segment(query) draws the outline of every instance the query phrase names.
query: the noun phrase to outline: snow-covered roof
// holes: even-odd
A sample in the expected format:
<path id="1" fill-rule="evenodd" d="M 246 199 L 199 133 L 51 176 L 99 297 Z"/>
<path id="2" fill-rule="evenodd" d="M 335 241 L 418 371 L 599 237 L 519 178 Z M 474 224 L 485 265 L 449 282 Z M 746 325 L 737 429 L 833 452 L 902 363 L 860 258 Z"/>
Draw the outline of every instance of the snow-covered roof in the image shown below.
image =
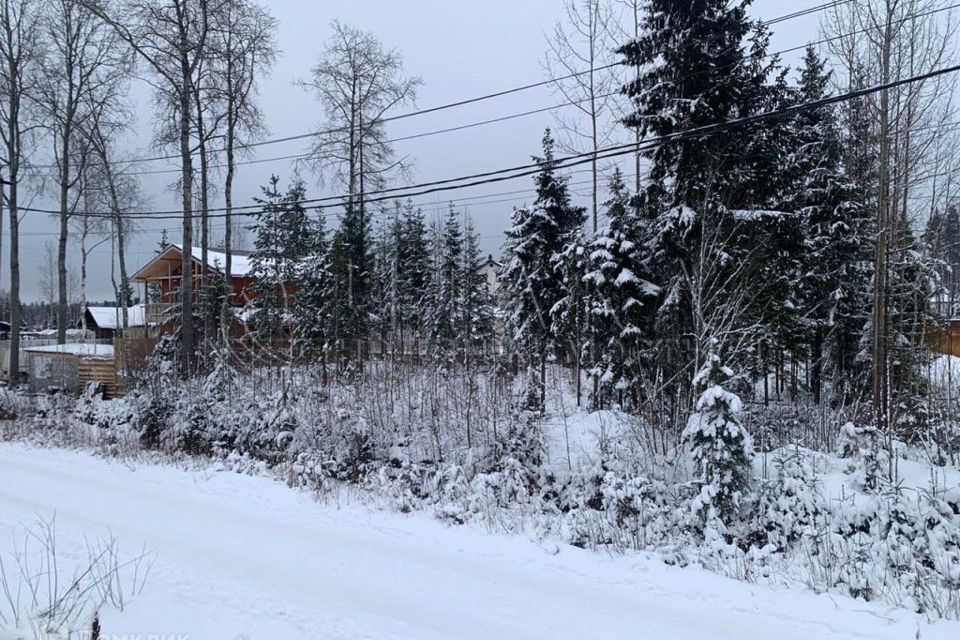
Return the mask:
<path id="1" fill-rule="evenodd" d="M 89 306 L 87 309 L 97 326 L 104 329 L 119 329 L 122 325 L 122 310 L 118 307 L 99 307 Z M 129 307 L 127 311 L 129 327 L 138 327 L 145 326 L 145 308 L 143 304 L 140 304 Z"/>
<path id="2" fill-rule="evenodd" d="M 34 353 L 43 353 L 73 355 L 84 357 L 111 359 L 114 357 L 114 349 L 112 345 L 81 343 L 69 343 L 60 345 L 50 345 L 30 347 L 25 348 L 24 351 Z"/>
<path id="3" fill-rule="evenodd" d="M 492 255 L 488 255 L 487 259 L 483 263 L 480 268 L 490 267 L 490 266 L 494 267 L 498 269 L 502 268 L 502 263 L 494 259 Z"/>
<path id="4" fill-rule="evenodd" d="M 252 304 L 248 304 L 242 307 L 235 307 L 233 311 L 235 318 L 242 324 L 247 324 L 255 319 L 258 309 Z M 297 318 L 290 311 L 284 311 L 279 314 L 280 321 L 288 325 L 292 325 L 297 322 Z"/>
<path id="5" fill-rule="evenodd" d="M 129 278 L 134 281 L 139 281 L 169 274 L 170 265 L 163 267 L 161 263 L 181 262 L 182 258 L 182 245 L 171 244 L 163 251 L 154 257 Z M 249 255 L 237 253 L 233 253 L 231 259 L 231 277 L 243 277 L 252 275 L 253 266 Z M 208 249 L 207 268 L 222 272 L 226 264 L 226 254 L 222 251 Z M 194 246 L 191 252 L 192 257 L 199 265 L 202 261 L 202 248 Z"/>
<path id="6" fill-rule="evenodd" d="M 34 331 L 21 331 L 21 337 L 26 338 L 39 338 L 41 339 L 56 338 L 58 329 L 52 328 L 50 329 L 46 329 Z M 86 337 L 82 329 L 72 328 L 68 328 L 66 331 L 66 336 L 81 339 Z"/>
<path id="7" fill-rule="evenodd" d="M 231 257 L 231 276 L 238 277 L 247 276 L 251 274 L 253 267 L 250 257 L 247 255 L 240 255 L 233 253 Z M 222 272 L 226 264 L 226 252 L 208 249 L 207 254 L 207 266 Z M 197 262 L 201 262 L 202 254 L 202 247 L 192 246 L 192 255 Z M 173 246 L 182 251 L 181 245 L 174 244 Z"/>

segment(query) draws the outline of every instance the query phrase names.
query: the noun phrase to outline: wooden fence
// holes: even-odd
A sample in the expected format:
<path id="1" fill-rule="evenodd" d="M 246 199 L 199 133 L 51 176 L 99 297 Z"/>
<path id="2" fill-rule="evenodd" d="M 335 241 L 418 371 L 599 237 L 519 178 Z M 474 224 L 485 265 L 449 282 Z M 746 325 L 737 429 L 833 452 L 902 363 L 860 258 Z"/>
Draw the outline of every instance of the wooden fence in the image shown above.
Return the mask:
<path id="1" fill-rule="evenodd" d="M 80 358 L 78 365 L 78 379 L 80 390 L 85 389 L 90 382 L 101 384 L 105 398 L 116 398 L 120 392 L 116 367 L 114 359 L 90 358 Z"/>

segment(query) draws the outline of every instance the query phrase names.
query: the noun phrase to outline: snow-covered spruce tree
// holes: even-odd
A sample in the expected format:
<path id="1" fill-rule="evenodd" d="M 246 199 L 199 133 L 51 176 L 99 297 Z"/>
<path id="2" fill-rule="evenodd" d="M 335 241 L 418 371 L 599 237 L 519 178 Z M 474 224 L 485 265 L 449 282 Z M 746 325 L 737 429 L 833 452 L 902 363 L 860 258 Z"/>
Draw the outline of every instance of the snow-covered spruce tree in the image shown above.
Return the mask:
<path id="1" fill-rule="evenodd" d="M 858 427 L 852 423 L 848 422 L 841 428 L 837 440 L 838 452 L 840 457 L 851 460 L 845 472 L 854 476 L 857 485 L 861 490 L 873 492 L 879 490 L 883 477 L 884 468 L 888 459 L 882 448 L 882 436 L 875 427 Z"/>
<path id="2" fill-rule="evenodd" d="M 723 204 L 732 210 L 725 216 L 732 231 L 724 234 L 726 240 L 724 249 L 731 257 L 730 264 L 737 266 L 730 281 L 735 291 L 740 283 L 747 282 L 749 287 L 741 307 L 739 322 L 732 326 L 749 338 L 747 354 L 753 362 L 753 372 L 764 380 L 764 398 L 770 397 L 767 379 L 771 367 L 783 373 L 785 361 L 800 362 L 805 358 L 807 349 L 798 283 L 803 276 L 804 230 L 803 217 L 790 202 L 798 181 L 798 172 L 793 165 L 791 151 L 799 145 L 794 124 L 788 117 L 757 121 L 738 128 L 732 135 L 743 136 L 744 161 L 731 164 L 732 183 L 738 186 L 723 195 Z M 750 108 L 746 115 L 782 110 L 802 102 L 799 90 L 787 84 L 786 70 L 769 61 L 750 55 L 747 59 L 754 69 L 753 78 L 746 101 Z M 764 29 L 755 28 L 750 36 L 752 52 L 766 51 L 770 33 Z M 791 367 L 790 388 L 792 394 L 798 391 L 797 367 Z"/>
<path id="3" fill-rule="evenodd" d="M 927 339 L 937 322 L 931 303 L 937 291 L 938 276 L 936 270 L 937 264 L 924 250 L 907 221 L 902 220 L 895 238 L 897 259 L 889 276 L 889 326 L 891 330 L 890 349 L 890 388 L 892 395 L 892 422 L 898 438 L 913 442 L 926 437 L 929 425 L 930 411 L 929 401 L 930 381 L 927 374 L 932 355 Z M 888 433 L 888 448 L 893 445 Z"/>
<path id="4" fill-rule="evenodd" d="M 749 336 L 755 373 L 764 381 L 764 400 L 769 399 L 770 391 L 766 382 L 771 370 L 777 370 L 781 388 L 788 387 L 792 395 L 799 392 L 799 369 L 795 364 L 803 360 L 806 354 L 805 329 L 798 285 L 803 275 L 803 254 L 804 228 L 802 216 L 796 212 L 777 210 L 763 211 L 748 210 L 734 212 L 735 230 L 733 244 L 738 250 L 731 253 L 739 264 L 749 261 L 750 266 L 739 270 L 731 279 L 733 293 L 744 282 L 748 289 L 741 304 L 741 317 L 732 326 L 744 330 L 743 335 Z M 788 369 L 792 375 L 787 375 L 787 362 L 793 365 Z"/>
<path id="5" fill-rule="evenodd" d="M 378 222 L 373 232 L 372 245 L 371 301 L 369 317 L 371 348 L 374 353 L 379 353 L 385 356 L 390 350 L 390 343 L 397 289 L 395 264 L 397 243 L 396 236 L 398 230 L 393 221 L 389 221 L 388 210 L 381 208 Z"/>
<path id="6" fill-rule="evenodd" d="M 771 164 L 770 142 L 782 136 L 781 123 L 762 121 L 739 127 L 733 132 L 672 140 L 643 152 L 651 163 L 650 179 L 639 199 L 642 214 L 657 231 L 648 250 L 655 259 L 650 268 L 664 294 L 656 315 L 658 364 L 668 378 L 685 387 L 710 337 L 725 343 L 730 336 L 743 345 L 747 334 L 755 332 L 764 294 L 759 269 L 765 261 L 756 257 L 758 244 L 751 231 L 767 220 L 738 220 L 733 212 L 767 209 L 772 199 L 770 176 L 776 175 L 776 166 Z M 748 2 L 731 3 L 727 0 L 645 0 L 639 38 L 619 49 L 634 78 L 624 89 L 635 110 L 624 122 L 643 136 L 669 136 L 769 111 L 781 100 L 782 78 L 771 78 L 778 67 L 777 59 L 767 55 L 768 31 L 747 17 Z M 675 397 L 688 397 L 685 388 Z"/>
<path id="7" fill-rule="evenodd" d="M 531 399 L 537 401 L 541 410 L 545 399 L 545 366 L 548 354 L 553 349 L 566 347 L 566 343 L 558 340 L 551 330 L 550 311 L 564 295 L 561 274 L 554 268 L 555 257 L 563 253 L 573 235 L 585 221 L 585 208 L 571 205 L 567 178 L 558 174 L 554 152 L 554 140 L 548 128 L 543 138 L 544 157 L 535 159 L 542 167 L 535 179 L 537 197 L 533 206 L 514 209 L 511 228 L 506 231 L 505 264 L 502 284 L 507 315 L 507 340 L 515 353 L 527 357 L 530 369 Z"/>
<path id="8" fill-rule="evenodd" d="M 333 283 L 333 290 L 330 320 L 329 339 L 341 373 L 352 363 L 362 362 L 365 356 L 370 323 L 369 318 L 372 301 L 372 284 L 373 259 L 370 235 L 370 222 L 362 205 L 349 200 L 343 203 L 344 210 L 339 227 L 333 236 L 330 254 L 330 267 Z"/>
<path id="9" fill-rule="evenodd" d="M 224 264 L 218 260 L 214 260 L 212 267 L 216 274 L 208 278 L 199 289 L 198 293 L 201 302 L 198 306 L 198 315 L 202 318 L 196 331 L 197 343 L 201 357 L 198 366 L 201 372 L 216 365 L 217 357 L 216 353 L 222 346 L 222 334 L 219 329 L 220 316 L 222 305 L 228 293 L 226 279 L 218 275 L 224 271 Z"/>
<path id="10" fill-rule="evenodd" d="M 857 307 L 867 302 L 862 294 L 869 289 L 870 274 L 864 267 L 869 259 L 864 204 L 857 187 L 845 171 L 840 126 L 835 110 L 829 107 L 801 111 L 794 120 L 794 140 L 789 169 L 795 174 L 796 188 L 787 199 L 787 207 L 802 214 L 805 222 L 804 257 L 799 301 L 807 319 L 807 339 L 810 345 L 811 389 L 815 402 L 820 403 L 824 378 L 835 381 L 834 391 L 842 395 L 852 387 L 853 363 L 849 345 L 856 344 L 862 332 L 866 309 Z M 827 98 L 831 75 L 822 59 L 809 47 L 805 56 L 797 99 L 803 104 Z"/>
<path id="11" fill-rule="evenodd" d="M 462 272 L 463 250 L 463 239 L 459 214 L 451 204 L 446 217 L 435 233 L 433 281 L 432 287 L 433 297 L 430 322 L 429 349 L 431 357 L 436 364 L 449 364 L 455 361 L 460 344 L 457 338 L 457 325 L 461 310 L 463 283 Z"/>
<path id="12" fill-rule="evenodd" d="M 867 99 L 861 98 L 845 102 L 840 109 L 842 155 L 844 172 L 855 189 L 861 217 L 852 219 L 853 235 L 864 257 L 847 263 L 842 280 L 845 284 L 844 297 L 839 300 L 828 351 L 831 365 L 836 369 L 833 374 L 834 398 L 850 400 L 862 397 L 870 391 L 869 377 L 872 364 L 872 318 L 874 295 L 874 263 L 877 232 L 876 219 L 878 186 L 879 144 L 873 107 Z M 861 89 L 869 84 L 859 71 L 848 80 L 850 90 Z"/>
<path id="13" fill-rule="evenodd" d="M 723 194 L 723 203 L 730 211 L 720 220 L 731 226 L 722 251 L 730 255 L 730 265 L 736 269 L 720 269 L 721 277 L 728 279 L 722 301 L 741 299 L 737 304 L 739 319 L 726 327 L 735 333 L 740 344 L 739 365 L 746 366 L 744 355 L 753 361 L 754 372 L 764 380 L 764 399 L 769 397 L 768 373 L 774 366 L 781 372 L 778 378 L 782 384 L 788 381 L 791 395 L 800 391 L 799 368 L 796 364 L 803 361 L 808 353 L 798 284 L 804 275 L 804 217 L 788 201 L 796 181 L 788 151 L 797 147 L 795 128 L 789 117 L 760 120 L 738 128 L 731 134 L 742 139 L 744 159 L 731 165 L 732 189 Z M 770 33 L 764 27 L 756 26 L 751 29 L 749 54 L 745 59 L 751 70 L 743 104 L 748 105 L 745 115 L 780 111 L 804 101 L 799 91 L 787 84 L 787 70 L 780 67 L 775 58 L 763 58 L 768 48 Z M 789 360 L 791 376 L 783 375 Z M 738 291 L 745 283 L 746 291 Z"/>
<path id="14" fill-rule="evenodd" d="M 464 217 L 463 253 L 461 275 L 463 285 L 460 312 L 457 328 L 464 355 L 464 361 L 467 365 L 491 354 L 495 333 L 495 305 L 485 275 L 481 272 L 482 258 L 479 247 L 479 236 L 475 231 L 470 216 Z"/>
<path id="15" fill-rule="evenodd" d="M 333 291 L 333 280 L 330 268 L 330 249 L 327 239 L 324 217 L 318 210 L 316 219 L 311 226 L 310 250 L 303 260 L 298 280 L 293 311 L 293 336 L 297 357 L 305 361 L 320 361 L 324 366 L 324 375 L 326 371 L 328 338 Z"/>
<path id="16" fill-rule="evenodd" d="M 588 289 L 591 336 L 594 341 L 597 358 L 592 364 L 592 374 L 601 382 L 604 390 L 622 392 L 635 403 L 643 391 L 642 382 L 647 367 L 653 340 L 653 315 L 660 290 L 649 272 L 649 229 L 630 202 L 620 171 L 616 170 L 609 184 L 610 199 L 605 203 L 607 222 L 590 244 L 587 272 L 583 279 Z"/>
<path id="17" fill-rule="evenodd" d="M 409 202 L 404 206 L 397 236 L 397 331 L 399 335 L 394 337 L 399 343 L 403 352 L 413 356 L 417 362 L 423 347 L 429 304 L 428 286 L 430 281 L 431 263 L 427 228 L 422 211 Z"/>
<path id="18" fill-rule="evenodd" d="M 744 498 L 750 490 L 752 479 L 753 444 L 750 436 L 738 420 L 741 404 L 740 397 L 724 388 L 733 376 L 732 371 L 724 365 L 715 350 L 711 350 L 703 367 L 693 381 L 694 387 L 704 389 L 682 435 L 682 440 L 691 452 L 697 470 L 700 492 L 693 504 L 696 514 L 708 528 L 715 528 L 717 519 L 726 526 L 734 522 Z"/>
<path id="19" fill-rule="evenodd" d="M 295 304 L 294 294 L 303 277 L 305 261 L 315 254 L 317 237 L 315 226 L 302 203 L 306 196 L 305 184 L 299 180 L 291 184 L 285 194 L 279 190 L 279 179 L 275 174 L 262 190 L 263 195 L 255 201 L 263 207 L 256 215 L 254 247 L 251 262 L 255 278 L 252 322 L 255 341 L 263 348 L 261 354 L 270 358 L 287 359 L 279 350 L 290 347 L 286 342 L 289 337 Z"/>
<path id="20" fill-rule="evenodd" d="M 798 446 L 793 452 L 787 448 L 781 450 L 773 457 L 771 478 L 761 481 L 758 488 L 751 533 L 752 542 L 758 547 L 769 545 L 781 553 L 804 537 L 823 530 L 827 525 L 829 514 L 829 502 L 817 473 L 815 459 Z"/>
<path id="21" fill-rule="evenodd" d="M 570 358 L 574 377 L 578 406 L 582 401 L 581 374 L 583 361 L 587 354 L 589 327 L 589 306 L 588 289 L 583 279 L 588 270 L 588 253 L 584 229 L 578 228 L 569 234 L 562 251 L 553 257 L 553 266 L 560 279 L 562 295 L 550 311 L 551 332 L 556 342 L 558 354 Z"/>

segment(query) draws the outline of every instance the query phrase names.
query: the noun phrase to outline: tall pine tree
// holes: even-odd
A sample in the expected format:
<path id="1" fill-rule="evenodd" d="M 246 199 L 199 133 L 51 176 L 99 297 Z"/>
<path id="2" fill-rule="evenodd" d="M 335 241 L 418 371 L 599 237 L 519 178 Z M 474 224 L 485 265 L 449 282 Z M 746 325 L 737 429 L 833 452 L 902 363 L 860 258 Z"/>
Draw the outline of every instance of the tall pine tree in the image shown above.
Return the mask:
<path id="1" fill-rule="evenodd" d="M 339 227 L 333 236 L 329 262 L 333 284 L 329 336 L 341 370 L 354 362 L 362 363 L 365 357 L 370 327 L 370 316 L 373 298 L 373 256 L 370 223 L 363 207 L 348 200 L 343 203 L 344 211 Z"/>
<path id="2" fill-rule="evenodd" d="M 462 270 L 463 252 L 463 239 L 459 214 L 451 204 L 448 213 L 442 223 L 438 225 L 435 232 L 433 281 L 432 285 L 433 299 L 431 310 L 429 342 L 431 356 L 436 364 L 450 364 L 456 359 L 458 347 L 463 345 L 457 341 L 457 325 L 461 310 L 462 291 L 464 283 Z"/>
<path id="3" fill-rule="evenodd" d="M 327 237 L 323 212 L 318 210 L 311 231 L 312 235 L 309 254 L 304 258 L 300 276 L 297 283 L 296 302 L 294 309 L 295 328 L 294 337 L 297 342 L 297 350 L 303 359 L 309 361 L 320 360 L 324 366 L 324 375 L 326 375 L 326 364 L 329 354 L 330 309 L 333 303 L 333 280 L 330 268 L 330 250 Z"/>
<path id="4" fill-rule="evenodd" d="M 462 288 L 458 326 L 458 331 L 464 362 L 468 366 L 481 358 L 488 356 L 492 351 L 495 334 L 495 305 L 485 275 L 481 270 L 483 262 L 479 246 L 479 235 L 475 232 L 471 218 L 465 215 L 461 274 Z"/>
<path id="5" fill-rule="evenodd" d="M 262 207 L 256 215 L 254 251 L 251 257 L 252 269 L 255 281 L 251 288 L 254 294 L 252 320 L 254 336 L 265 354 L 279 358 L 286 357 L 280 351 L 288 346 L 296 307 L 295 295 L 304 278 L 306 264 L 318 251 L 318 240 L 321 236 L 317 231 L 316 222 L 311 219 L 303 205 L 306 195 L 305 184 L 299 180 L 290 185 L 285 193 L 280 191 L 278 177 L 274 175 L 267 186 L 262 187 L 262 196 L 255 201 Z"/>
<path id="6" fill-rule="evenodd" d="M 427 227 L 422 210 L 408 202 L 403 208 L 397 235 L 397 331 L 399 335 L 394 338 L 402 345 L 401 350 L 412 355 L 415 361 L 418 361 L 424 345 L 430 303 L 429 286 L 431 275 L 431 260 Z"/>

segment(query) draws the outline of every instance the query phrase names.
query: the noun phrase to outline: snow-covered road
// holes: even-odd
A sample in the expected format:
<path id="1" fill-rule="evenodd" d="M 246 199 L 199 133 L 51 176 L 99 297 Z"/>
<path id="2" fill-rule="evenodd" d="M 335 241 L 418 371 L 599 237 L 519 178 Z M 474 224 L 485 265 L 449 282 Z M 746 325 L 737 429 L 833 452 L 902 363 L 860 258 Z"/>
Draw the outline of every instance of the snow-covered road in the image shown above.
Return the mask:
<path id="1" fill-rule="evenodd" d="M 0 445 L 0 553 L 7 553 L 24 526 L 55 514 L 63 548 L 79 551 L 84 537 L 115 536 L 132 555 L 145 543 L 159 553 L 144 593 L 122 614 L 110 611 L 103 616 L 105 634 L 159 634 L 187 636 L 192 640 L 265 640 L 324 639 L 579 638 L 708 639 L 912 639 L 959 638 L 960 624 L 926 625 L 910 614 L 847 599 L 769 589 L 728 580 L 698 570 L 670 568 L 656 560 L 634 557 L 611 558 L 569 547 L 542 545 L 520 537 L 493 535 L 468 527 L 450 528 L 423 515 L 402 516 L 372 511 L 360 505 L 317 504 L 311 497 L 270 480 L 219 472 L 189 472 L 161 466 L 130 467 L 77 453 L 5 444 Z"/>

